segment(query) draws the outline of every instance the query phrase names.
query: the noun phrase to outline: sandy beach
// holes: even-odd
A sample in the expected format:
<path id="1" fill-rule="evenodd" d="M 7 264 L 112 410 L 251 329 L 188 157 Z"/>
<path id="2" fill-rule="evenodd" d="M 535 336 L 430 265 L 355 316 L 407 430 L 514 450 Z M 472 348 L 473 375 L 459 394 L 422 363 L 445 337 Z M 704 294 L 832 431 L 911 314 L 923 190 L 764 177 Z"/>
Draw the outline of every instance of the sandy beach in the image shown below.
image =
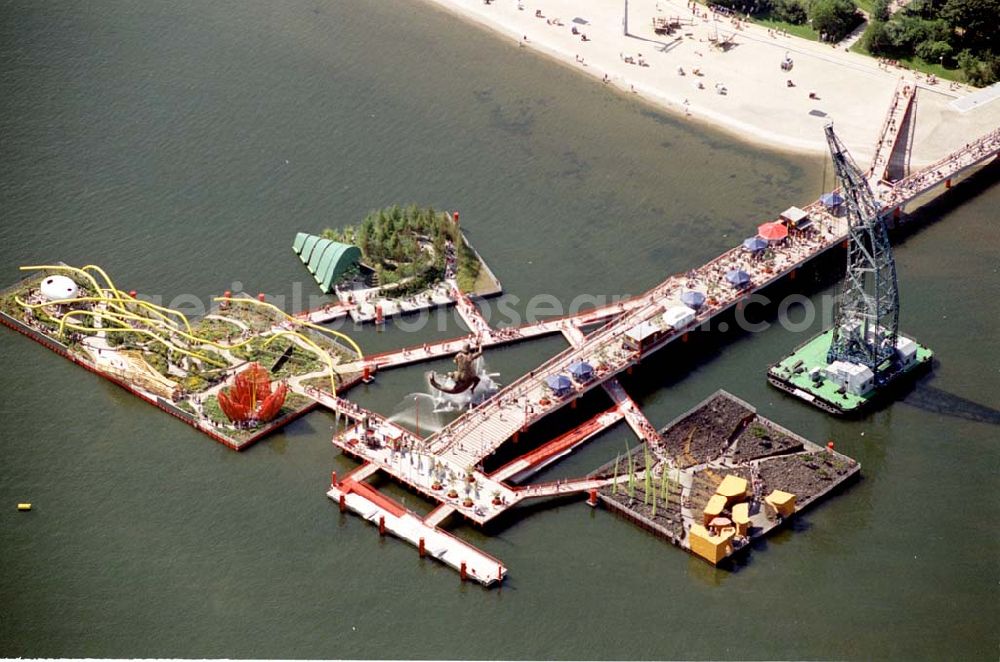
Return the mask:
<path id="1" fill-rule="evenodd" d="M 951 104 L 976 90 L 961 85 L 953 89 L 947 80 L 931 85 L 925 77 L 895 68 L 881 68 L 875 59 L 804 39 L 776 34 L 765 28 L 707 12 L 706 7 L 665 0 L 519 0 L 428 0 L 511 40 L 512 47 L 533 48 L 606 84 L 642 98 L 663 109 L 732 133 L 747 142 L 778 149 L 818 154 L 828 151 L 822 129 L 831 120 L 859 163 L 867 165 L 873 154 L 877 135 L 897 83 L 902 75 L 918 86 L 912 148 L 909 158 L 911 167 L 929 163 L 1000 125 L 1000 101 L 981 103 L 963 113 Z M 653 28 L 654 18 L 676 19 L 681 25 L 670 34 L 657 34 Z M 788 57 L 792 62 L 791 70 L 782 70 L 781 63 Z"/>

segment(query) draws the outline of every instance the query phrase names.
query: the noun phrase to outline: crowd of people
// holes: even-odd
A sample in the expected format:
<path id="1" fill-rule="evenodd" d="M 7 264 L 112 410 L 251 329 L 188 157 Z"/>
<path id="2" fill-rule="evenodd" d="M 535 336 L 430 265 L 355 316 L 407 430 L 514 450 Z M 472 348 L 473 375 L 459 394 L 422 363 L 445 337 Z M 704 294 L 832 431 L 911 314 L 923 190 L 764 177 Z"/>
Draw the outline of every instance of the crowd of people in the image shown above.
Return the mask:
<path id="1" fill-rule="evenodd" d="M 1000 129 L 995 129 L 976 141 L 967 144 L 960 150 L 915 174 L 898 182 L 884 196 L 882 201 L 884 206 L 891 209 L 900 205 L 927 189 L 949 178 L 963 169 L 997 153 L 1000 149 Z"/>
<path id="2" fill-rule="evenodd" d="M 872 165 L 872 172 L 881 178 L 888 164 L 888 160 L 896 143 L 894 136 L 897 129 L 901 127 L 902 119 L 908 109 L 914 90 L 909 84 L 897 86 L 893 97 L 892 104 L 883 124 Z"/>

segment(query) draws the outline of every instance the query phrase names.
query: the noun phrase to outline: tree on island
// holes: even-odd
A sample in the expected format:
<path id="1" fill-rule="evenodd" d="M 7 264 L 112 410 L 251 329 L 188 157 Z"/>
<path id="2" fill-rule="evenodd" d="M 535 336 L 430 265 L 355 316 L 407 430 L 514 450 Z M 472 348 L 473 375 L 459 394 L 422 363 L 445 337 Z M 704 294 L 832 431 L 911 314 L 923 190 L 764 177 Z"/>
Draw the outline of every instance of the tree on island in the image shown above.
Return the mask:
<path id="1" fill-rule="evenodd" d="M 437 212 L 431 207 L 424 208 L 413 205 L 402 207 L 395 205 L 368 213 L 359 226 L 347 226 L 341 230 L 327 229 L 321 234 L 325 238 L 344 243 L 353 243 L 361 250 L 363 262 L 376 272 L 380 286 L 392 286 L 393 295 L 403 297 L 423 291 L 442 281 L 448 273 L 449 263 L 454 267 L 456 280 L 463 291 L 472 291 L 481 266 L 476 255 L 463 240 L 458 227 L 446 213 Z"/>

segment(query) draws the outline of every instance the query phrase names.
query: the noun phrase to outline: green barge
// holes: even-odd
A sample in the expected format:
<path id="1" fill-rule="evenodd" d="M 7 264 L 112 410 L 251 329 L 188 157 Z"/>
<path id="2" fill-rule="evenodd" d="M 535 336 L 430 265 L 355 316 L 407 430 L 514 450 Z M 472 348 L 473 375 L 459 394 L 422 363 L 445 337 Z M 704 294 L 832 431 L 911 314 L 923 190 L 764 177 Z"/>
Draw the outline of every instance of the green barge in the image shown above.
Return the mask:
<path id="1" fill-rule="evenodd" d="M 897 360 L 879 374 L 878 379 L 868 369 L 861 366 L 839 362 L 829 363 L 827 357 L 833 338 L 833 328 L 819 334 L 797 348 L 789 355 L 768 369 L 768 380 L 770 384 L 829 413 L 842 416 L 858 414 L 867 409 L 892 387 L 929 367 L 933 358 L 932 350 L 904 336 L 899 336 L 897 347 Z"/>

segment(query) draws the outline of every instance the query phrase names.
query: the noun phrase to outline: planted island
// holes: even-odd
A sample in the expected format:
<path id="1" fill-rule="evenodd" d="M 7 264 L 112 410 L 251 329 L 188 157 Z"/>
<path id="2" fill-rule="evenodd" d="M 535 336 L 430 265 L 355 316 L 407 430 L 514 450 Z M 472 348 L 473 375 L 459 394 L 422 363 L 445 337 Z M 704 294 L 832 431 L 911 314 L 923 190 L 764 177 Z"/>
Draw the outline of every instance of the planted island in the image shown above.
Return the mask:
<path id="1" fill-rule="evenodd" d="M 321 238 L 355 246 L 361 251 L 361 268 L 345 274 L 345 280 L 362 279 L 368 287 L 378 287 L 382 295 L 400 298 L 420 294 L 453 279 L 461 291 L 470 294 L 489 294 L 498 286 L 479 256 L 464 237 L 456 216 L 427 207 L 395 205 L 369 212 L 360 224 L 324 230 Z"/>

